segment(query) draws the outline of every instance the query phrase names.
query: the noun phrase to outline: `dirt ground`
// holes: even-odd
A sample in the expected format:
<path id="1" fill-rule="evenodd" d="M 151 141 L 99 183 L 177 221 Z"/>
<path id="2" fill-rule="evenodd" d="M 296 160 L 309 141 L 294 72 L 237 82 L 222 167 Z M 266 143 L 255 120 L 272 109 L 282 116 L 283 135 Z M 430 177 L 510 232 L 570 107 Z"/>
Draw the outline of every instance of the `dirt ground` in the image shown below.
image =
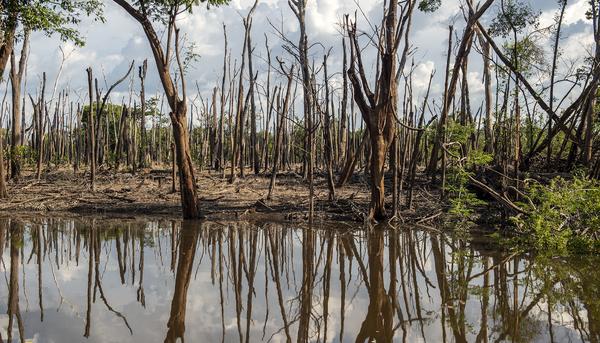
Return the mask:
<path id="1" fill-rule="evenodd" d="M 75 174 L 72 170 L 60 169 L 43 174 L 39 181 L 31 171 L 24 171 L 20 181 L 8 181 L 9 198 L 0 200 L 0 215 L 53 215 L 66 214 L 89 215 L 103 215 L 113 217 L 126 217 L 147 216 L 177 219 L 181 217 L 180 194 L 172 192 L 172 181 L 169 170 L 142 170 L 135 174 L 98 171 L 94 192 L 90 191 L 89 174 L 84 172 Z M 198 172 L 197 177 L 198 193 L 204 215 L 209 219 L 286 221 L 291 222 L 304 222 L 308 220 L 308 186 L 299 174 L 292 173 L 278 173 L 272 200 L 266 201 L 270 176 L 249 174 L 244 179 L 239 178 L 232 184 L 215 172 Z M 317 220 L 329 221 L 362 222 L 367 211 L 370 193 L 367 179 L 362 175 L 355 175 L 349 184 L 336 190 L 336 201 L 329 201 L 327 187 L 323 178 L 317 176 L 315 186 L 315 216 Z M 422 180 L 417 186 L 412 209 L 403 209 L 399 219 L 403 222 L 421 222 L 436 218 L 441 212 L 435 191 L 429 191 L 426 183 Z"/>

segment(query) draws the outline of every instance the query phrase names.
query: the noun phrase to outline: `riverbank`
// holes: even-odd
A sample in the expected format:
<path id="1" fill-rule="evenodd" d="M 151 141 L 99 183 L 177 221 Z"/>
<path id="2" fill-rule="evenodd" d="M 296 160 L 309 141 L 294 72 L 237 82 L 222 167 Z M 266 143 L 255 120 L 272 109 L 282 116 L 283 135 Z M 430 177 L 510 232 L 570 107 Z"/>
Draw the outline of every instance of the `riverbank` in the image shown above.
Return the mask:
<path id="1" fill-rule="evenodd" d="M 0 214 L 23 215 L 45 213 L 49 214 L 104 215 L 115 217 L 137 216 L 141 215 L 177 219 L 181 219 L 180 194 L 172 191 L 172 179 L 168 170 L 144 169 L 135 174 L 123 172 L 99 171 L 96 177 L 95 192 L 90 191 L 89 174 L 85 172 L 76 173 L 67 169 L 59 169 L 45 173 L 39 181 L 31 171 L 24 171 L 21 180 L 8 182 L 9 198 L 0 200 Z M 198 193 L 204 215 L 209 219 L 263 220 L 289 222 L 306 222 L 308 218 L 308 186 L 301 176 L 292 172 L 278 174 L 275 188 L 271 200 L 266 200 L 271 175 L 254 175 L 250 173 L 244 178 L 237 178 L 233 184 L 218 173 L 204 171 L 197 174 Z M 317 177 L 315 183 L 315 220 L 362 222 L 368 208 L 370 193 L 368 179 L 363 175 L 356 175 L 346 186 L 336 189 L 336 201 L 329 201 L 325 178 Z M 405 223 L 423 222 L 437 218 L 441 212 L 437 190 L 429 185 L 424 177 L 417 180 L 412 209 L 403 208 L 400 213 L 400 220 Z"/>

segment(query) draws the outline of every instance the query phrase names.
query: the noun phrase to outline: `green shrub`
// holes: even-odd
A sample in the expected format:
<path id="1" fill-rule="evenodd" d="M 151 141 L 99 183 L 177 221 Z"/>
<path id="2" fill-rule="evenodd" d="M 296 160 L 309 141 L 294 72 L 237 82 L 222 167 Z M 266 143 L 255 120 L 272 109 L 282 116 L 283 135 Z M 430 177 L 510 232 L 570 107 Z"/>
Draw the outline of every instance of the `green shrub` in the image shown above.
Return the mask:
<path id="1" fill-rule="evenodd" d="M 480 150 L 470 150 L 464 162 L 465 166 L 458 165 L 449 169 L 448 180 L 445 190 L 448 191 L 450 208 L 449 213 L 458 217 L 466 218 L 471 216 L 475 207 L 483 206 L 487 203 L 480 199 L 467 187 L 469 175 L 473 176 L 473 172 L 469 171 L 474 169 L 478 166 L 489 164 L 492 160 L 492 156 Z"/>
<path id="2" fill-rule="evenodd" d="M 567 180 L 560 178 L 553 179 L 549 185 L 534 184 L 528 190 L 531 201 L 520 205 L 530 214 L 513 218 L 516 224 L 527 233 L 531 235 L 531 240 L 538 251 L 554 252 L 559 254 L 578 253 L 586 253 L 600 250 L 600 182 L 586 177 L 576 177 L 572 180 Z"/>

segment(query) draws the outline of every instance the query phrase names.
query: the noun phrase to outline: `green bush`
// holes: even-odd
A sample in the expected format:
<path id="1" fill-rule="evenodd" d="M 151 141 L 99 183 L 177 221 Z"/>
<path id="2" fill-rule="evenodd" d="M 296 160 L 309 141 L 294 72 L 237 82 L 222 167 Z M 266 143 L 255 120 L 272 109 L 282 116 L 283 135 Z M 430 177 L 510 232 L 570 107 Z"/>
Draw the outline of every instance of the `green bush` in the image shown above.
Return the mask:
<path id="1" fill-rule="evenodd" d="M 449 169 L 448 182 L 445 189 L 448 193 L 450 206 L 449 213 L 453 215 L 464 219 L 469 217 L 473 214 L 474 208 L 482 206 L 486 204 L 486 202 L 478 198 L 475 193 L 470 190 L 467 186 L 469 181 L 468 176 L 474 176 L 473 170 L 477 167 L 488 164 L 492 161 L 492 156 L 479 150 L 470 150 L 464 161 L 464 166 L 459 165 Z"/>
<path id="2" fill-rule="evenodd" d="M 513 218 L 516 224 L 529 235 L 536 249 L 547 252 L 561 254 L 599 252 L 600 248 L 600 182 L 586 177 L 576 177 L 572 180 L 557 178 L 551 181 L 549 185 L 536 184 L 529 187 L 528 192 L 531 202 L 520 204 L 529 214 Z"/>

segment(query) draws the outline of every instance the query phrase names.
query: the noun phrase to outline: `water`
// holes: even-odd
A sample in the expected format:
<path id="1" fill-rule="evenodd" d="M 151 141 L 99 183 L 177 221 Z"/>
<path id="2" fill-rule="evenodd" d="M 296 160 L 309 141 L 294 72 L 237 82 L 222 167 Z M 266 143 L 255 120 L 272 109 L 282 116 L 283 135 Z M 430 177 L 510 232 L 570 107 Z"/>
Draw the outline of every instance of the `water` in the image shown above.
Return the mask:
<path id="1" fill-rule="evenodd" d="M 90 220 L 80 221 L 40 218 L 28 221 L 0 219 L 1 270 L 5 280 L 0 287 L 0 333 L 3 341 L 64 342 L 172 342 L 182 337 L 188 342 L 283 342 L 290 341 L 365 342 L 495 342 L 500 341 L 531 342 L 600 341 L 600 271 L 598 258 L 543 258 L 500 250 L 481 241 L 473 243 L 459 237 L 418 230 L 375 231 L 349 230 L 345 225 L 335 230 L 308 230 L 274 224 L 220 223 L 197 223 Z"/>

